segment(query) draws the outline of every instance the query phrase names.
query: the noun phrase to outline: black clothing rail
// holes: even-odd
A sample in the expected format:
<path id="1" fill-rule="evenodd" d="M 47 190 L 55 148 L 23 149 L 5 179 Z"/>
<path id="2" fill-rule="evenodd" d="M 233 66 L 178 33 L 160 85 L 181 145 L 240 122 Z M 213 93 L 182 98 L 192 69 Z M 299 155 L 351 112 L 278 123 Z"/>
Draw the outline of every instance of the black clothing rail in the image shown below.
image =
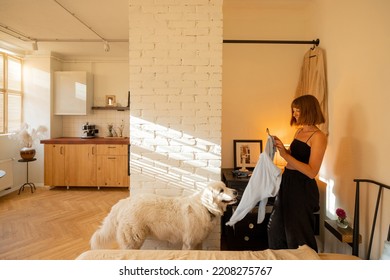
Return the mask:
<path id="1" fill-rule="evenodd" d="M 223 40 L 223 43 L 231 43 L 246 44 L 244 43 L 253 44 L 309 44 L 317 46 L 319 45 L 320 41 L 321 40 L 318 39 L 310 41 L 288 40 Z"/>
<path id="2" fill-rule="evenodd" d="M 390 186 L 384 184 L 373 180 L 367 179 L 353 179 L 356 184 L 354 219 L 353 231 L 352 254 L 358 257 L 359 251 L 359 231 L 360 201 L 360 183 L 364 182 L 370 185 L 376 185 L 378 188 L 377 200 L 376 201 L 374 217 L 373 217 L 371 230 L 368 250 L 367 259 L 370 259 L 372 245 L 375 228 L 378 211 L 380 200 L 384 189 L 390 189 Z M 390 231 L 390 226 L 388 230 Z"/>

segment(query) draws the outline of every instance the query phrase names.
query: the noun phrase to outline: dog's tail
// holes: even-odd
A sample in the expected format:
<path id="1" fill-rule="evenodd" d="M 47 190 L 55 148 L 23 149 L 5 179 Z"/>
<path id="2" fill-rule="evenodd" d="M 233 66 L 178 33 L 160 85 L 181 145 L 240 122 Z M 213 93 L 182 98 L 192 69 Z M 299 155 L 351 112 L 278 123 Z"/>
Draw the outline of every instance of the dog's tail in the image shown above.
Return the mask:
<path id="1" fill-rule="evenodd" d="M 115 211 L 114 207 L 111 212 L 109 214 L 104 220 L 102 224 L 99 229 L 98 228 L 92 236 L 90 241 L 90 245 L 92 250 L 103 249 L 109 249 L 113 242 L 114 242 L 116 234 L 116 218 L 113 212 Z"/>

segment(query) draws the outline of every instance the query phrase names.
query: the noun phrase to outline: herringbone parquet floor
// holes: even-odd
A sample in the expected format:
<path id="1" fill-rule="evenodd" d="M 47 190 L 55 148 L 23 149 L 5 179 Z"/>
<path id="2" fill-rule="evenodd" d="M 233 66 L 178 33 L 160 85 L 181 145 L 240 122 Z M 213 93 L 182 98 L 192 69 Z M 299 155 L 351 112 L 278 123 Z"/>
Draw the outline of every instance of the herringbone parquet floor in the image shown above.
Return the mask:
<path id="1" fill-rule="evenodd" d="M 0 198 L 0 260 L 70 260 L 74 259 L 83 252 L 89 249 L 89 239 L 113 206 L 117 201 L 128 196 L 130 191 L 126 188 L 84 188 L 54 188 L 40 187 L 33 194 L 28 187 L 19 196 L 17 191 Z"/>

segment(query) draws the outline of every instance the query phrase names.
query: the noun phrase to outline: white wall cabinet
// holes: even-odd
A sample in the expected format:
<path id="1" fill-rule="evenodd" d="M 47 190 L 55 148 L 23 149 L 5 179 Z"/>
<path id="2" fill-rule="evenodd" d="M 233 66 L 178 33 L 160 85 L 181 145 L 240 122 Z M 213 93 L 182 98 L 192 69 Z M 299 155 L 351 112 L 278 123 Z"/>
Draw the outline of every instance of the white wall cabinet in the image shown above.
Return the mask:
<path id="1" fill-rule="evenodd" d="M 80 71 L 56 71 L 54 74 L 54 115 L 87 115 L 91 110 L 93 98 L 93 77 L 91 73 Z"/>

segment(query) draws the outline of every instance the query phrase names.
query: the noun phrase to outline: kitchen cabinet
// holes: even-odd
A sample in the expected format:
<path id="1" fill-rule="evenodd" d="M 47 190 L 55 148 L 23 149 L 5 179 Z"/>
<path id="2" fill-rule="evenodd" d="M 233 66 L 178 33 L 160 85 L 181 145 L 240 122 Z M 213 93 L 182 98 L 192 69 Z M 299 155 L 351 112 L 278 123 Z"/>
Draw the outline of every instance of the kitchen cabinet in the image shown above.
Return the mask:
<path id="1" fill-rule="evenodd" d="M 93 139 L 69 138 L 65 138 L 41 140 L 44 145 L 44 184 L 48 186 L 87 187 L 129 187 L 129 165 L 128 161 L 129 157 L 129 139 L 108 140 L 102 137 L 98 137 Z"/>
<path id="2" fill-rule="evenodd" d="M 128 161 L 128 145 L 97 145 L 97 182 L 98 186 L 120 186 L 124 187 L 129 186 Z"/>
<path id="3" fill-rule="evenodd" d="M 62 186 L 66 185 L 65 182 L 65 145 L 61 144 L 45 144 L 44 147 L 44 184 L 51 186 Z"/>
<path id="4" fill-rule="evenodd" d="M 67 186 L 96 186 L 96 145 L 92 144 L 78 144 L 72 145 L 70 144 L 65 146 L 65 170 L 66 174 L 65 178 L 65 182 Z"/>
<path id="5" fill-rule="evenodd" d="M 82 144 L 78 145 L 68 144 L 46 144 L 44 147 L 44 181 L 45 185 L 54 186 L 96 186 L 96 145 L 88 144 L 86 145 Z"/>
<path id="6" fill-rule="evenodd" d="M 54 115 L 86 115 L 90 112 L 93 99 L 93 77 L 91 73 L 80 71 L 56 71 L 54 74 Z"/>

